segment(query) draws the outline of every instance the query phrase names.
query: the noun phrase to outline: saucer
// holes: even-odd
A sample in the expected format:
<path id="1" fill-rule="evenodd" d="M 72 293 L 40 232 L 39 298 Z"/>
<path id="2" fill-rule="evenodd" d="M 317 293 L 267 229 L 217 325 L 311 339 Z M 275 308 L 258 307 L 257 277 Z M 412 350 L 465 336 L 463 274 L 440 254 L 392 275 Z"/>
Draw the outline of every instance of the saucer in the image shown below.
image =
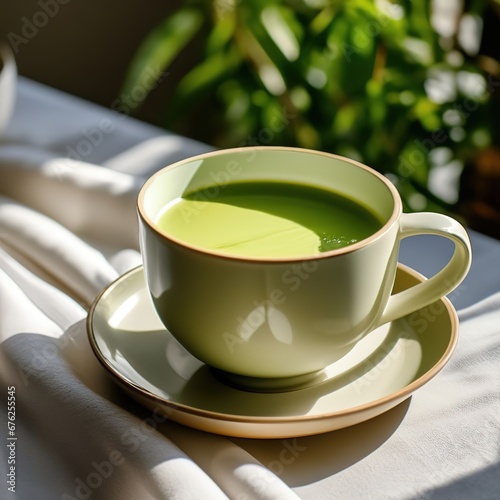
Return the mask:
<path id="1" fill-rule="evenodd" d="M 455 348 L 458 336 L 458 320 L 456 312 L 448 299 L 443 298 L 427 307 L 379 328 L 365 337 L 344 357 L 325 369 L 325 380 L 316 385 L 288 392 L 262 393 L 243 391 L 220 382 L 208 367 L 188 353 L 162 325 L 155 312 L 145 283 L 142 265 L 121 276 L 101 293 L 92 305 L 87 322 L 89 340 L 96 356 L 115 381 L 136 401 L 173 421 L 201 430 L 228 436 L 250 438 L 285 438 L 324 433 L 353 425 L 380 415 L 407 399 L 416 390 L 431 380 L 447 363 Z M 410 268 L 399 264 L 394 289 L 398 291 L 409 287 L 425 279 Z"/>

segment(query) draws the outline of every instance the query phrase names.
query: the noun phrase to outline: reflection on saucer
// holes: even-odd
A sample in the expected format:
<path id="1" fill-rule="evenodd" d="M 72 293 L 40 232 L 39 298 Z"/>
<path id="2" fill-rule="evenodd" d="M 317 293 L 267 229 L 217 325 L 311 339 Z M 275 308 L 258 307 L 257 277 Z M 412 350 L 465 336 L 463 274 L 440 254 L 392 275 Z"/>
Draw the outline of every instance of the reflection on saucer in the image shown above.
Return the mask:
<path id="1" fill-rule="evenodd" d="M 164 332 L 169 335 L 164 337 L 167 339 L 165 352 L 168 365 L 171 366 L 177 375 L 184 380 L 189 381 L 202 366 L 205 364 L 194 357 L 167 332 Z"/>

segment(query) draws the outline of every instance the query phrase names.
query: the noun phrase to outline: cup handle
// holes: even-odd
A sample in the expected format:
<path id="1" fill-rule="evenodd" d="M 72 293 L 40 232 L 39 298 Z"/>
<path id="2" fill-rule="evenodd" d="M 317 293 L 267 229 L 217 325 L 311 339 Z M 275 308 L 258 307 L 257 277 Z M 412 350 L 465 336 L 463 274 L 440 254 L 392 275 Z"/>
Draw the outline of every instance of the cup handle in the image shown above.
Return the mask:
<path id="1" fill-rule="evenodd" d="M 468 273 L 472 258 L 472 252 L 469 237 L 464 227 L 458 222 L 452 218 L 438 213 L 425 212 L 417 213 L 401 214 L 399 239 L 422 234 L 433 234 L 445 237 L 453 241 L 455 245 L 454 253 L 445 267 L 432 277 L 408 289 L 391 296 L 378 322 L 377 327 L 409 314 L 438 300 L 449 293 L 459 285 Z"/>

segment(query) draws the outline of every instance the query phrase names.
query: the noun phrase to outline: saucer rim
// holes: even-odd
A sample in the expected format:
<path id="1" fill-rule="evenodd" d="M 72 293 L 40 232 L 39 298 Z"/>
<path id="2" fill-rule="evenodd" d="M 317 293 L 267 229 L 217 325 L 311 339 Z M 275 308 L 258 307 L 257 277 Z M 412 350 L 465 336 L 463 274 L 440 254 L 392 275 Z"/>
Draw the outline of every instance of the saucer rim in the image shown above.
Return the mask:
<path id="1" fill-rule="evenodd" d="M 335 411 L 312 415 L 268 416 L 260 416 L 242 415 L 212 411 L 198 408 L 161 397 L 138 384 L 121 373 L 108 361 L 99 348 L 93 326 L 93 320 L 96 310 L 104 295 L 110 292 L 120 282 L 128 278 L 142 269 L 142 264 L 129 270 L 117 278 L 103 289 L 91 304 L 86 322 L 88 339 L 95 356 L 108 373 L 127 390 L 135 390 L 142 398 L 168 407 L 172 410 L 206 419 L 242 424 L 282 424 L 313 422 L 340 418 L 373 410 L 394 403 L 391 408 L 402 402 L 412 395 L 415 391 L 426 384 L 432 379 L 443 369 L 450 359 L 458 343 L 458 331 L 459 321 L 457 312 L 449 299 L 445 296 L 434 302 L 442 302 L 450 320 L 450 339 L 439 360 L 428 370 L 419 377 L 400 389 L 385 396 L 363 404 Z M 398 270 L 410 275 L 420 281 L 429 279 L 405 264 L 398 263 Z M 304 388 L 293 392 L 299 392 L 308 388 Z"/>

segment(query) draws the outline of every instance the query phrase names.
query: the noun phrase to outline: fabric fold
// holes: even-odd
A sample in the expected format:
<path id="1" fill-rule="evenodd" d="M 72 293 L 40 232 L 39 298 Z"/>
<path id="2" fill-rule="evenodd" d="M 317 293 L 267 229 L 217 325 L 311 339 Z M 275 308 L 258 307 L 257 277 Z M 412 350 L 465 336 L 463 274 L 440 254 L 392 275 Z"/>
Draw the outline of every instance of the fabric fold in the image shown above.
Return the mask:
<path id="1" fill-rule="evenodd" d="M 188 429 L 179 425 L 175 425 L 165 431 L 172 441 L 176 444 L 199 464 L 215 482 L 219 484 L 230 498 L 243 498 L 265 500 L 298 500 L 298 496 L 279 478 L 271 471 L 242 448 L 227 438 Z"/>
<path id="2" fill-rule="evenodd" d="M 125 500 L 148 499 L 194 499 L 204 498 L 218 500 L 227 498 L 209 477 L 183 452 L 160 434 L 145 420 L 141 420 L 111 403 L 83 385 L 75 376 L 60 355 L 57 341 L 44 335 L 19 333 L 2 344 L 2 362 L 11 366 L 7 383 L 17 388 L 17 405 L 21 419 L 37 436 L 42 436 L 46 444 L 55 449 L 65 464 L 65 474 L 73 478 L 71 490 L 61 490 L 56 476 L 52 485 L 52 494 L 67 500 L 80 497 L 77 492 L 89 492 L 93 497 L 102 499 L 119 498 Z M 35 491 L 29 491 L 30 486 L 27 481 L 25 485 L 19 485 L 19 492 L 23 492 L 25 498 L 39 498 Z M 68 487 L 68 476 L 63 486 Z M 30 406 L 37 411 L 29 411 Z"/>
<path id="3" fill-rule="evenodd" d="M 31 273 L 14 259 L 6 252 L 0 248 L 0 268 L 6 275 L 3 281 L 4 285 L 7 285 L 7 275 L 11 285 L 20 288 L 33 305 L 36 306 L 45 317 L 54 323 L 63 331 L 64 331 L 77 321 L 85 317 L 86 313 L 85 309 L 61 291 Z M 1 295 L 4 297 L 12 297 L 13 292 L 6 291 Z M 11 311 L 10 307 L 6 307 L 5 311 Z M 19 332 L 25 330 L 25 328 L 18 328 Z M 7 313 L 3 316 L 7 317 Z M 42 327 L 41 331 L 45 331 Z"/>
<path id="4" fill-rule="evenodd" d="M 80 236 L 101 244 L 110 246 L 116 250 L 124 248 L 138 248 L 138 227 L 136 211 L 136 196 L 144 180 L 123 173 L 68 158 L 62 158 L 41 149 L 24 145 L 2 145 L 0 149 L 0 195 L 7 196 L 49 217 Z"/>
<path id="5" fill-rule="evenodd" d="M 25 206 L 4 197 L 0 197 L 0 239 L 6 241 L 8 245 L 35 262 L 63 283 L 88 305 L 92 302 L 103 287 L 118 277 L 117 273 L 100 252 L 91 247 L 63 226 L 49 218 Z"/>

